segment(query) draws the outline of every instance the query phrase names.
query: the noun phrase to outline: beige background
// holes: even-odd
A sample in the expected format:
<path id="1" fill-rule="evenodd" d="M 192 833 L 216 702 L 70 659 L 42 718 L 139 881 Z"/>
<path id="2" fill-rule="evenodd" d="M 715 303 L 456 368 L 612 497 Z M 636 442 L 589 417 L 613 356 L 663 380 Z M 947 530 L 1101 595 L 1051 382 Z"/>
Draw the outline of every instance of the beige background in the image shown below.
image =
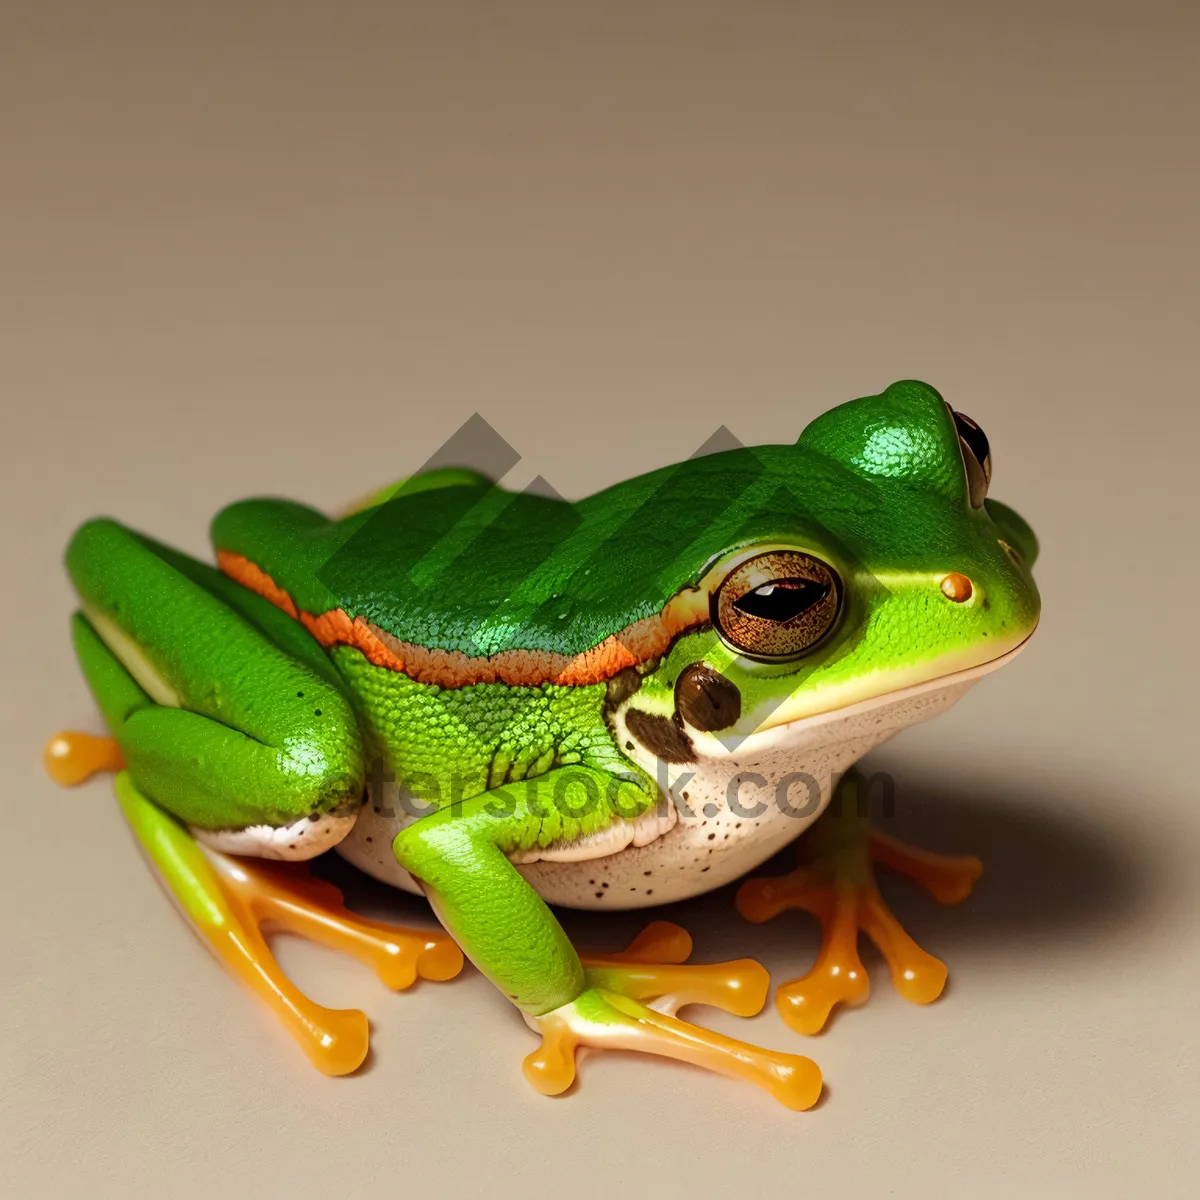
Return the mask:
<path id="1" fill-rule="evenodd" d="M 1198 168 L 1197 10 L 1181 4 L 795 4 L 125 4 L 4 4 L 0 33 L 0 375 L 4 528 L 1 1188 L 5 1195 L 633 1195 L 1184 1196 L 1196 1182 L 1198 925 L 1196 739 Z M 476 409 L 523 453 L 513 483 L 540 473 L 571 496 L 687 454 L 724 421 L 745 441 L 790 440 L 822 408 L 910 375 L 927 378 L 986 426 L 996 450 L 995 490 L 1041 531 L 1045 622 L 1030 651 L 953 711 L 875 756 L 901 780 L 898 830 L 987 857 L 989 873 L 965 909 L 948 913 L 899 883 L 887 892 L 918 939 L 951 962 L 952 988 L 929 1010 L 901 1003 L 874 959 L 875 997 L 805 1044 L 770 1010 L 752 1023 L 704 1012 L 711 1026 L 817 1057 L 829 1086 L 818 1110 L 793 1116 L 747 1087 L 643 1058 L 593 1057 L 569 1099 L 539 1099 L 518 1075 L 533 1038 L 477 974 L 393 997 L 358 966 L 289 939 L 279 953 L 296 978 L 327 1003 L 365 1007 L 375 1022 L 374 1057 L 358 1078 L 322 1079 L 192 940 L 140 863 L 104 782 L 60 793 L 40 775 L 39 746 L 55 727 L 99 727 L 65 637 L 72 602 L 59 554 L 75 523 L 105 511 L 198 553 L 212 512 L 248 492 L 290 493 L 330 507 L 415 466 Z M 705 957 L 758 955 L 781 980 L 808 969 L 817 939 L 806 917 L 744 927 L 722 894 L 676 910 Z M 582 940 L 616 946 L 638 918 L 574 919 Z M 367 911 L 428 920 L 415 900 L 355 888 Z"/>

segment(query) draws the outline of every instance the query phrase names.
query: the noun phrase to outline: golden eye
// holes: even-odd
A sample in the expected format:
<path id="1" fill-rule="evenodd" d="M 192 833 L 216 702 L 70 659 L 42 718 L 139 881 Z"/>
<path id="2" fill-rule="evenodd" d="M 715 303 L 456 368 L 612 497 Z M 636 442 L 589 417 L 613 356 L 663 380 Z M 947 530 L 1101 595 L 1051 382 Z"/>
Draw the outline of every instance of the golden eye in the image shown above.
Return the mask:
<path id="1" fill-rule="evenodd" d="M 739 564 L 714 592 L 710 605 L 712 623 L 723 641 L 737 652 L 762 660 L 784 660 L 798 657 L 816 646 L 834 626 L 842 604 L 842 583 L 834 570 L 821 560 L 800 551 L 779 550 L 762 553 Z"/>

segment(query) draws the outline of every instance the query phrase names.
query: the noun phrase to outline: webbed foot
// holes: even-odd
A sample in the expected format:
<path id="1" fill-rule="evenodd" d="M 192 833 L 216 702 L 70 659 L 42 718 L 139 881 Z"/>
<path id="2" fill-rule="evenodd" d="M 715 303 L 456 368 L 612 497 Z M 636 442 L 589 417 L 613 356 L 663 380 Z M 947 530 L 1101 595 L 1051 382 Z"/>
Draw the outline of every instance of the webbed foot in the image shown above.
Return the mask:
<path id="1" fill-rule="evenodd" d="M 117 780 L 118 798 L 132 827 L 158 869 L 161 878 L 217 958 L 263 1000 L 318 1070 L 327 1075 L 344 1075 L 360 1067 L 369 1050 L 369 1023 L 365 1014 L 357 1009 L 337 1010 L 321 1006 L 299 990 L 282 972 L 265 938 L 264 930 L 286 930 L 350 955 L 370 966 L 389 989 L 405 990 L 419 978 L 437 981 L 453 978 L 462 968 L 464 956 L 445 932 L 406 929 L 359 917 L 345 909 L 340 891 L 330 883 L 310 878 L 305 864 L 271 864 L 227 855 L 196 843 L 182 826 L 141 797 L 122 774 Z"/>
<path id="2" fill-rule="evenodd" d="M 419 978 L 438 981 L 455 977 L 463 966 L 463 955 L 451 937 L 442 931 L 412 930 L 359 917 L 346 909 L 340 891 L 330 883 L 310 877 L 305 863 L 279 864 L 232 856 L 198 844 L 183 825 L 142 795 L 125 772 L 114 781 L 118 801 L 137 838 L 182 912 L 219 960 L 264 1001 L 318 1069 L 329 1076 L 349 1073 L 363 1063 L 369 1049 L 369 1022 L 362 1011 L 326 1009 L 299 991 L 283 974 L 264 936 L 264 929 L 292 932 L 354 957 L 371 967 L 388 989 L 405 990 Z M 52 738 L 45 751 L 46 769 L 57 782 L 74 785 L 102 770 L 121 770 L 123 764 L 114 739 L 65 732 Z"/>
<path id="3" fill-rule="evenodd" d="M 765 1004 L 770 976 L 763 966 L 750 958 L 715 964 L 686 964 L 692 952 L 692 939 L 684 928 L 666 921 L 655 921 L 646 926 L 625 951 L 605 956 L 580 955 L 588 983 L 599 990 L 618 993 L 672 1017 L 688 1004 L 707 1004 L 742 1017 L 755 1016 Z"/>
<path id="4" fill-rule="evenodd" d="M 819 1068 L 808 1058 L 763 1049 L 704 1029 L 676 1018 L 677 1009 L 692 1003 L 708 1004 L 748 1017 L 762 1010 L 769 981 L 765 968 L 750 959 L 710 965 L 686 964 L 692 941 L 684 929 L 666 922 L 653 922 L 621 953 L 602 957 L 582 956 L 588 988 L 572 1002 L 530 1021 L 542 1037 L 542 1046 L 524 1059 L 523 1072 L 530 1083 L 541 1093 L 554 1096 L 568 1089 L 576 1078 L 575 1051 L 582 1047 L 639 1051 L 680 1060 L 759 1085 L 791 1110 L 811 1108 L 820 1095 L 822 1084 Z"/>
<path id="5" fill-rule="evenodd" d="M 826 827 L 815 826 L 811 860 L 784 877 L 749 879 L 738 892 L 735 904 L 743 917 L 758 924 L 796 907 L 817 916 L 822 925 L 823 943 L 815 965 L 807 975 L 780 985 L 775 995 L 784 1021 L 803 1035 L 819 1033 L 838 1004 L 854 1007 L 866 1002 L 870 991 L 869 979 L 857 951 L 858 933 L 864 933 L 884 955 L 897 991 L 911 1003 L 928 1004 L 940 996 L 948 976 L 945 965 L 914 942 L 881 897 L 874 878 L 876 864 L 886 866 L 918 882 L 944 905 L 957 904 L 966 898 L 984 869 L 978 858 L 942 856 L 921 850 L 868 827 L 864 818 L 849 814 L 829 813 Z"/>

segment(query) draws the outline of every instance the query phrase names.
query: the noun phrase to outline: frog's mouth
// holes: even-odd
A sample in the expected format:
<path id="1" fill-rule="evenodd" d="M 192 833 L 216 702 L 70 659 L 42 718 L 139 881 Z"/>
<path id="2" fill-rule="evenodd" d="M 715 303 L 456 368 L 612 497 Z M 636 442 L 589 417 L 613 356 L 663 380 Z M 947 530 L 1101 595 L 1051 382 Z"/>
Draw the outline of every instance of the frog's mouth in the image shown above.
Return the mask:
<path id="1" fill-rule="evenodd" d="M 781 728 L 816 728 L 824 723 L 862 714 L 884 706 L 904 706 L 932 693 L 949 692 L 957 699 L 980 679 L 1010 662 L 1025 648 L 1034 631 L 1035 626 L 999 644 L 991 655 L 982 661 L 970 651 L 947 654 L 910 666 L 876 670 L 849 681 L 809 690 L 799 690 L 761 715 L 748 737 L 754 737 Z M 738 753 L 744 753 L 745 738 L 739 742 Z M 727 747 L 715 755 L 733 753 Z M 710 737 L 709 741 L 726 741 Z"/>

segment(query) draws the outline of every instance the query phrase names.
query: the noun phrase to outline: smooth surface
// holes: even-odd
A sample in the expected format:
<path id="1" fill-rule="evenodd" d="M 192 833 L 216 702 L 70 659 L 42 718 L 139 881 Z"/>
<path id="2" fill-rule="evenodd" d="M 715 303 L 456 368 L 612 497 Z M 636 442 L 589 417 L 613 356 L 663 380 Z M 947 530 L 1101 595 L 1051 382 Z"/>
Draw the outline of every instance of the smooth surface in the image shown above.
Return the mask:
<path id="1" fill-rule="evenodd" d="M 1200 805 L 1197 801 L 1196 331 L 1200 324 L 1197 14 L 1184 4 L 851 6 L 826 15 L 795 4 L 613 6 L 344 4 L 9 6 L 0 43 L 0 482 L 4 503 L 2 966 L 0 970 L 0 1192 L 15 1196 L 542 1194 L 937 1196 L 1191 1196 L 1197 1180 Z M 744 442 L 790 439 L 823 407 L 907 376 L 925 377 L 985 427 L 995 450 L 994 493 L 1031 519 L 1042 540 L 1043 625 L 1027 652 L 948 713 L 872 756 L 899 781 L 894 834 L 985 859 L 986 875 L 964 908 L 944 911 L 900 881 L 887 892 L 918 942 L 950 963 L 947 995 L 925 1010 L 901 1002 L 872 956 L 873 998 L 815 1040 L 799 1039 L 772 1010 L 752 1021 L 696 1008 L 712 1029 L 817 1059 L 829 1088 L 814 1112 L 791 1114 L 751 1088 L 679 1065 L 605 1053 L 582 1063 L 577 1090 L 557 1101 L 533 1093 L 519 1067 L 537 1040 L 476 973 L 392 996 L 361 964 L 281 938 L 281 962 L 325 1004 L 363 1007 L 375 1025 L 367 1070 L 344 1080 L 322 1078 L 186 931 L 137 855 L 105 780 L 64 793 L 41 774 L 42 740 L 59 727 L 100 728 L 67 642 L 71 597 L 58 557 L 74 525 L 102 511 L 198 553 L 212 512 L 248 492 L 286 493 L 334 508 L 419 465 L 476 409 L 521 453 L 513 485 L 539 475 L 572 496 L 690 453 L 724 423 Z M 815 923 L 798 913 L 747 926 L 726 893 L 663 911 L 695 935 L 697 960 L 758 956 L 778 983 L 807 971 L 818 944 Z M 584 946 L 623 947 L 645 918 L 572 917 Z M 363 885 L 349 899 L 369 915 L 425 920 L 419 901 Z"/>

